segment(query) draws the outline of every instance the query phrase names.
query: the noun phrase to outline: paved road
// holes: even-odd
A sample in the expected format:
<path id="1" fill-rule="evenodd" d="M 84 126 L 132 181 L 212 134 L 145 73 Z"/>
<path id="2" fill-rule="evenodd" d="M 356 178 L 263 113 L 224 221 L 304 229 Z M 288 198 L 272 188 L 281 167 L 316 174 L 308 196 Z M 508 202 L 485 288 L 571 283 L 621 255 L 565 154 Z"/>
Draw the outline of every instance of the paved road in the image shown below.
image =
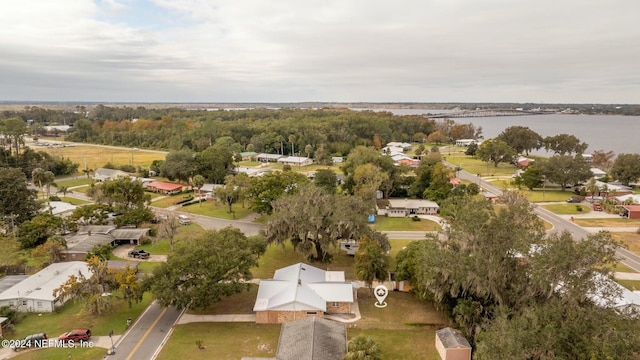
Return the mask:
<path id="1" fill-rule="evenodd" d="M 574 239 L 580 240 L 586 238 L 591 232 L 558 215 L 555 214 L 537 205 L 533 211 L 539 216 L 553 225 L 553 231 L 568 231 L 573 235 Z M 502 194 L 502 189 L 488 182 L 483 180 L 478 176 L 462 170 L 458 174 L 458 178 L 468 181 L 477 183 L 480 187 L 489 192 L 498 196 Z M 640 256 L 622 248 L 618 248 L 616 252 L 620 260 L 620 262 L 638 272 L 640 272 Z M 455 165 L 444 161 L 447 166 L 455 168 Z"/>
<path id="2" fill-rule="evenodd" d="M 182 314 L 182 311 L 178 311 L 173 307 L 165 308 L 160 306 L 154 301 L 123 336 L 119 340 L 115 345 L 115 355 L 105 356 L 105 359 L 114 360 L 150 360 L 155 358 L 172 331 L 173 327 Z"/>

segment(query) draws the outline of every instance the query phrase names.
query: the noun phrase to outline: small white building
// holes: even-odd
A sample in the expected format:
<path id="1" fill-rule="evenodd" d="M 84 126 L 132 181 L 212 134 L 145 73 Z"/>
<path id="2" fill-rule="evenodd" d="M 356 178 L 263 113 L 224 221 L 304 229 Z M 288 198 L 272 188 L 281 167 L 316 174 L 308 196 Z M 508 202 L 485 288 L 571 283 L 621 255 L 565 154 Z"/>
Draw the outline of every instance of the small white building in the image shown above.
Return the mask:
<path id="1" fill-rule="evenodd" d="M 590 170 L 594 178 L 597 180 L 601 179 L 607 176 L 607 173 L 604 171 L 598 168 L 590 168 Z"/>
<path id="2" fill-rule="evenodd" d="M 41 212 L 49 212 L 53 215 L 61 217 L 65 217 L 71 214 L 71 213 L 78 207 L 74 205 L 66 202 L 60 201 L 51 201 L 46 203 L 44 208 Z"/>
<path id="3" fill-rule="evenodd" d="M 100 168 L 93 171 L 93 176 L 94 180 L 99 181 L 104 181 L 117 179 L 119 177 L 128 177 L 131 175 L 128 173 L 120 170 L 104 168 Z"/>
<path id="4" fill-rule="evenodd" d="M 88 279 L 92 275 L 86 263 L 82 261 L 71 261 L 51 264 L 37 273 L 18 283 L 6 290 L 0 294 L 0 307 L 4 306 L 8 306 L 22 312 L 53 312 L 55 308 L 64 304 L 69 299 L 61 299 L 53 296 L 54 289 L 58 288 L 68 280 L 70 276 L 81 274 Z"/>
<path id="5" fill-rule="evenodd" d="M 255 156 L 256 160 L 260 162 L 266 163 L 271 162 L 276 162 L 281 158 L 285 156 L 278 154 L 260 153 Z"/>
<path id="6" fill-rule="evenodd" d="M 418 215 L 436 215 L 439 210 L 439 205 L 435 202 L 429 200 L 415 199 L 389 199 L 386 210 L 386 214 L 390 217 L 404 217 Z"/>
<path id="7" fill-rule="evenodd" d="M 478 140 L 474 139 L 460 139 L 456 140 L 456 146 L 465 147 L 467 147 L 471 145 L 472 144 L 478 144 Z"/>
<path id="8" fill-rule="evenodd" d="M 314 162 L 313 161 L 312 159 L 307 157 L 291 156 L 286 156 L 288 157 L 278 158 L 277 162 L 284 165 L 297 166 L 305 166 L 310 165 Z"/>

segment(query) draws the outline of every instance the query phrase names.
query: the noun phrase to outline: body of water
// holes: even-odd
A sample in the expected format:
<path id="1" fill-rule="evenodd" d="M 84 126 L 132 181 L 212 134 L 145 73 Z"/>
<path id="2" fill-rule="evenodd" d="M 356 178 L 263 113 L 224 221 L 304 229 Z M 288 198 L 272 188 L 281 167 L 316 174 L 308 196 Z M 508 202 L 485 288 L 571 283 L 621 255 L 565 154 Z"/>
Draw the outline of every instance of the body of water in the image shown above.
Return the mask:
<path id="1" fill-rule="evenodd" d="M 538 133 L 543 137 L 561 134 L 568 134 L 573 135 L 589 145 L 587 153 L 597 150 L 612 151 L 616 154 L 625 153 L 640 153 L 640 116 L 585 115 L 551 114 L 547 115 L 534 115 L 464 118 L 454 118 L 455 123 L 472 123 L 476 126 L 482 127 L 482 134 L 486 140 L 495 137 L 507 128 L 513 126 L 525 126 Z M 450 110 L 406 109 L 353 109 L 362 110 L 387 111 L 397 115 L 419 115 L 429 113 L 436 114 L 453 112 Z M 551 155 L 542 150 L 534 153 L 538 155 L 547 156 Z"/>

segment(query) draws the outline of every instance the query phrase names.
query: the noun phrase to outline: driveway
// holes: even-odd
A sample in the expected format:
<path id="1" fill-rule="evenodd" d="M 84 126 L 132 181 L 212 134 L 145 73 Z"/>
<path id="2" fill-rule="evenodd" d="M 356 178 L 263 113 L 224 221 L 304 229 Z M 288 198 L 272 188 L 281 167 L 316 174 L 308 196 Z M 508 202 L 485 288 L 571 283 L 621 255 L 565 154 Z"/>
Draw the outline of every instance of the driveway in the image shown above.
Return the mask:
<path id="1" fill-rule="evenodd" d="M 112 250 L 113 254 L 119 258 L 128 259 L 132 261 L 149 262 L 167 262 L 167 255 L 157 255 L 151 254 L 148 259 L 128 258 L 128 252 L 134 249 L 135 245 L 121 245 L 116 247 Z"/>

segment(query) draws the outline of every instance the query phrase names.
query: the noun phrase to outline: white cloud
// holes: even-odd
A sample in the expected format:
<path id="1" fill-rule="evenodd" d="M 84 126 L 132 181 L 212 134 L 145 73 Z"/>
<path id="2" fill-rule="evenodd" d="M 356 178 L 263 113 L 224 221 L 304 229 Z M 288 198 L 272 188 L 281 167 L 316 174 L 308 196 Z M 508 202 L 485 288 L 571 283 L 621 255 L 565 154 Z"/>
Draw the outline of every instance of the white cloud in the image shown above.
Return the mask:
<path id="1" fill-rule="evenodd" d="M 636 69 L 640 51 L 636 44 L 640 31 L 635 22 L 640 3 L 634 0 L 582 1 L 467 0 L 339 1 L 302 1 L 114 0 L 58 0 L 54 2 L 22 0 L 0 11 L 0 47 L 4 50 L 0 62 L 0 99 L 29 100 L 183 101 L 501 101 L 588 102 L 637 102 L 640 78 Z"/>

